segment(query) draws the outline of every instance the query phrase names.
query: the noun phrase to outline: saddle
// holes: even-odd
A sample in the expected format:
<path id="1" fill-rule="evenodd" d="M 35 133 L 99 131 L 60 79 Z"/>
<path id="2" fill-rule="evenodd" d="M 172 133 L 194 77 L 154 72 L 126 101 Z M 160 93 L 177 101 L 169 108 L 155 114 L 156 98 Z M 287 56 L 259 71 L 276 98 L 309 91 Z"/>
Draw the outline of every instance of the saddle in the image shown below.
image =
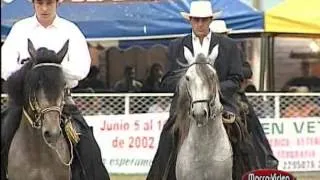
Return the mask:
<path id="1" fill-rule="evenodd" d="M 241 95 L 237 93 L 236 97 L 236 101 L 238 109 L 239 115 L 235 119 L 234 123 L 223 123 L 226 130 L 233 149 L 233 159 L 234 165 L 238 165 L 233 167 L 233 179 L 240 179 L 243 174 L 253 169 L 256 169 L 260 167 L 259 161 L 257 160 L 257 156 L 255 152 L 254 147 L 252 143 L 252 136 L 248 124 L 249 119 L 247 118 L 249 113 L 249 106 L 246 102 L 241 99 Z"/>
<path id="2" fill-rule="evenodd" d="M 230 140 L 230 141 L 235 143 L 239 141 L 241 142 L 242 141 L 249 136 L 249 133 L 247 123 L 247 116 L 249 113 L 249 108 L 247 103 L 241 100 L 241 99 L 240 95 L 236 95 L 236 100 L 238 111 L 240 114 L 236 116 L 235 121 L 232 123 L 224 123 L 224 125 L 229 136 Z"/>

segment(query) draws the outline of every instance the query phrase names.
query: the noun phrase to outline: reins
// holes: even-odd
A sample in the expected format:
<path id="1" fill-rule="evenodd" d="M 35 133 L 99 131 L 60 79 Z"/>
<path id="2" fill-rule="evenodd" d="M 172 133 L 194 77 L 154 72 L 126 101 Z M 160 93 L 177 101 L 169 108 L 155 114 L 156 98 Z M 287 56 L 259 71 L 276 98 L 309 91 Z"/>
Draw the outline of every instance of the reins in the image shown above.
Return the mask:
<path id="1" fill-rule="evenodd" d="M 73 150 L 73 144 L 69 138 L 67 138 L 70 145 L 70 154 L 71 156 L 69 162 L 65 163 L 62 158 L 60 153 L 58 152 L 57 148 L 56 148 L 49 143 L 47 141 L 43 135 L 43 134 L 42 132 L 42 137 L 47 146 L 56 152 L 58 156 L 61 163 L 66 166 L 70 166 L 72 163 L 74 157 Z"/>

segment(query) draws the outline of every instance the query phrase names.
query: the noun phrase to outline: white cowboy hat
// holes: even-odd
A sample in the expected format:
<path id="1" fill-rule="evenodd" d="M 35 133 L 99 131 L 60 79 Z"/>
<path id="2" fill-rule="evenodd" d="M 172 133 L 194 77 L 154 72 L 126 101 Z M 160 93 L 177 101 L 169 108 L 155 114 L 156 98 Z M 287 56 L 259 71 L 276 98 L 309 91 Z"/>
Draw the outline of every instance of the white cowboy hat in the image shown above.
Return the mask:
<path id="1" fill-rule="evenodd" d="M 232 29 L 228 29 L 226 25 L 225 21 L 221 20 L 214 20 L 214 22 L 213 20 L 209 26 L 210 30 L 215 33 L 230 33 L 228 32 L 232 31 Z"/>
<path id="2" fill-rule="evenodd" d="M 209 1 L 200 0 L 198 1 L 192 1 L 190 7 L 190 13 L 182 12 L 179 13 L 185 18 L 185 19 L 190 20 L 190 17 L 196 17 L 203 18 L 210 17 L 215 18 L 220 15 L 221 12 L 219 12 L 213 13 L 212 8 L 211 2 Z"/>

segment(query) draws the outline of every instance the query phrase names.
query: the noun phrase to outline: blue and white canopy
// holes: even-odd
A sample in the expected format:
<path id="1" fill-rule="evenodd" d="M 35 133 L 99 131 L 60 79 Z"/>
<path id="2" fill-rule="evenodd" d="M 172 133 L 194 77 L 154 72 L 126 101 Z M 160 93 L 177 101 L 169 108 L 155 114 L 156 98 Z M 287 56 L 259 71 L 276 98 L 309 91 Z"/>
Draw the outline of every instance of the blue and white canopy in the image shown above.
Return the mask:
<path id="1" fill-rule="evenodd" d="M 71 2 L 62 3 L 58 9 L 59 15 L 76 23 L 80 28 L 88 40 L 117 40 L 163 38 L 173 37 L 190 33 L 191 29 L 190 25 L 180 14 L 181 11 L 188 12 L 190 4 L 192 0 L 163 0 L 159 1 L 133 2 L 109 3 L 111 2 L 99 3 L 69 3 Z M 263 13 L 259 12 L 238 0 L 211 0 L 214 11 L 222 11 L 220 18 L 226 21 L 228 28 L 232 28 L 236 32 L 262 32 L 264 23 L 263 20 Z M 13 2 L 7 3 L 1 0 L 1 36 L 3 40 L 6 36 L 15 22 L 25 17 L 33 15 L 32 3 L 27 0 L 9 0 Z"/>

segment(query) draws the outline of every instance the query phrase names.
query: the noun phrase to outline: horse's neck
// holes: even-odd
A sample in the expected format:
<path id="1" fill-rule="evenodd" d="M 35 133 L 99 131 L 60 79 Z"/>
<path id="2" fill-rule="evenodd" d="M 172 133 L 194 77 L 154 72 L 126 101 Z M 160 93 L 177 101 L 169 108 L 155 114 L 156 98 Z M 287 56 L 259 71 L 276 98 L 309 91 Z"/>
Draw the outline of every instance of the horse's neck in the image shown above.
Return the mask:
<path id="1" fill-rule="evenodd" d="M 46 143 L 42 134 L 42 130 L 40 129 L 36 129 L 32 128 L 31 124 L 28 122 L 25 116 L 22 116 L 17 136 L 18 142 L 22 146 L 23 146 L 25 150 L 30 151 L 36 153 L 43 163 L 56 161 L 55 162 L 61 163 L 56 151 L 49 147 L 47 143 Z M 63 139 L 65 138 L 61 136 L 59 141 L 59 145 L 57 145 L 57 147 L 65 161 L 66 161 L 70 159 L 70 155 L 68 151 L 68 147 L 67 142 Z M 67 149 L 66 152 L 68 153 L 64 153 L 65 149 Z"/>
<path id="2" fill-rule="evenodd" d="M 8 165 L 9 179 L 48 179 L 47 177 L 51 177 L 50 179 L 70 179 L 70 167 L 62 164 L 56 152 L 49 147 L 44 141 L 41 129 L 36 129 L 32 128 L 30 124 L 26 119 L 27 118 L 23 116 L 21 119 L 20 125 L 11 144 L 8 156 Z M 70 158 L 69 152 L 64 150 L 69 148 L 66 143 L 62 144 L 60 149 L 62 149 L 60 152 L 64 160 L 63 161 L 67 162 Z"/>
<path id="3" fill-rule="evenodd" d="M 26 148 L 30 149 L 30 151 L 38 152 L 39 153 L 43 155 L 45 155 L 49 153 L 52 154 L 56 153 L 50 149 L 45 142 L 43 138 L 42 131 L 41 129 L 37 129 L 33 128 L 24 115 L 22 118 L 20 123 L 19 130 L 16 132 L 19 133 L 19 137 L 20 143 L 23 143 Z M 41 147 L 43 148 L 38 148 Z"/>
<path id="4" fill-rule="evenodd" d="M 197 126 L 194 120 L 191 120 L 190 125 L 190 127 L 188 135 L 186 138 L 187 142 L 188 140 L 191 146 L 196 146 L 200 148 L 203 146 L 207 147 L 208 145 L 214 148 L 219 146 L 220 149 L 222 145 L 223 147 L 228 148 L 229 146 L 229 141 L 228 136 L 222 122 L 222 116 L 220 115 L 213 119 L 209 120 L 208 124 L 205 126 L 201 127 L 197 127 Z"/>
<path id="5" fill-rule="evenodd" d="M 215 119 L 210 119 L 207 125 L 206 125 L 202 127 L 198 127 L 196 124 L 195 120 L 190 120 L 190 127 L 189 134 L 193 136 L 195 138 L 202 138 L 207 136 L 210 135 L 210 138 L 220 136 L 221 133 L 223 133 L 223 124 L 221 119 L 219 116 Z"/>
<path id="6" fill-rule="evenodd" d="M 194 120 L 191 120 L 190 125 L 189 132 L 187 136 L 184 140 L 181 146 L 177 156 L 176 167 L 176 175 L 177 179 L 220 179 L 231 179 L 232 173 L 232 149 L 227 135 L 223 125 L 221 114 L 215 119 L 211 120 L 208 124 L 202 127 L 197 127 L 197 126 Z"/>

